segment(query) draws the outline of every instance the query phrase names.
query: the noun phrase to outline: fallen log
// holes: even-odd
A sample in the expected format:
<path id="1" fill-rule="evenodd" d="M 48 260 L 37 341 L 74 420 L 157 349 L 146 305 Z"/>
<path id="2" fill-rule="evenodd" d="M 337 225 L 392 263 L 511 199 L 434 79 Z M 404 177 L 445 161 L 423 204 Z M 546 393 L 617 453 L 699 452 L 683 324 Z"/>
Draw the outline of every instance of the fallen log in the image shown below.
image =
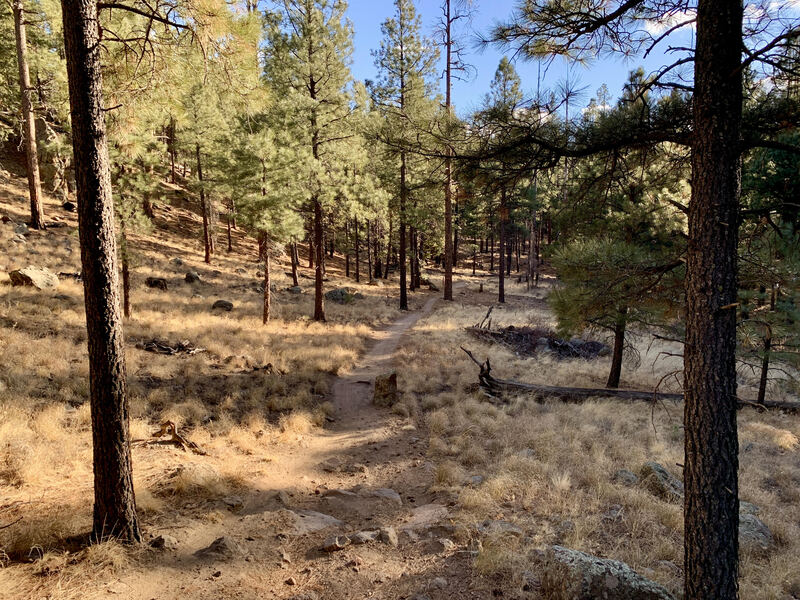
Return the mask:
<path id="1" fill-rule="evenodd" d="M 479 382 L 482 390 L 490 396 L 498 398 L 507 393 L 521 393 L 538 394 L 544 397 L 556 397 L 565 402 L 580 403 L 592 398 L 603 397 L 614 398 L 630 402 L 642 401 L 647 402 L 654 402 L 668 400 L 675 402 L 683 401 L 683 394 L 652 391 L 629 390 L 606 388 L 586 388 L 551 386 L 498 379 L 491 375 L 491 366 L 488 358 L 482 363 L 478 361 L 470 351 L 465 348 L 460 347 L 479 368 Z M 761 403 L 752 400 L 738 399 L 738 408 L 751 407 L 760 410 L 778 410 L 793 414 L 800 414 L 800 402 L 765 401 Z"/>

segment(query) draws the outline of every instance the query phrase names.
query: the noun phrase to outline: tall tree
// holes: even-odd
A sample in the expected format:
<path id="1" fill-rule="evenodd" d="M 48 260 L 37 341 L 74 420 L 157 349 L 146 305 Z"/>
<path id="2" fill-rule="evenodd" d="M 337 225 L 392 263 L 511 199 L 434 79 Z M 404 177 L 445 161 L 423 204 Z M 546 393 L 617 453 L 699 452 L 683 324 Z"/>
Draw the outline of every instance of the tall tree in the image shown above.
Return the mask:
<path id="1" fill-rule="evenodd" d="M 314 320 L 325 321 L 323 286 L 324 274 L 324 217 L 327 206 L 335 201 L 339 194 L 336 184 L 346 163 L 341 150 L 352 134 L 349 126 L 353 109 L 348 87 L 351 82 L 349 63 L 352 50 L 352 26 L 345 16 L 347 4 L 344 0 L 285 0 L 279 15 L 272 15 L 267 21 L 270 45 L 267 52 L 266 73 L 276 92 L 295 104 L 294 119 L 286 125 L 294 129 L 298 143 L 303 144 L 310 150 L 312 159 L 299 170 L 308 183 L 308 203 L 313 224 L 313 244 L 315 255 L 315 297 Z"/>
<path id="2" fill-rule="evenodd" d="M 492 37 L 500 43 L 516 45 L 529 58 L 553 53 L 577 59 L 610 50 L 633 53 L 656 45 L 685 26 L 696 25 L 696 48 L 684 48 L 685 55 L 647 80 L 646 87 L 662 85 L 691 94 L 691 115 L 678 111 L 658 127 L 649 115 L 643 115 L 642 128 L 615 132 L 615 139 L 592 137 L 561 144 L 566 155 L 578 156 L 625 145 L 639 146 L 660 141 L 676 141 L 692 146 L 692 190 L 688 213 L 688 243 L 686 288 L 686 346 L 684 354 L 685 502 L 685 597 L 689 600 L 712 598 L 727 600 L 737 598 L 738 544 L 738 447 L 736 417 L 736 265 L 741 153 L 775 130 L 760 130 L 757 123 L 745 136 L 742 129 L 742 72 L 747 66 L 761 61 L 773 68 L 784 44 L 797 44 L 797 18 L 771 19 L 770 11 L 782 9 L 774 4 L 763 12 L 762 26 L 748 25 L 748 31 L 763 32 L 749 40 L 743 37 L 743 3 L 720 0 L 697 0 L 696 15 L 690 15 L 655 35 L 640 26 L 643 19 L 664 23 L 686 8 L 681 2 L 652 3 L 635 0 L 612 2 L 592 0 L 575 12 L 570 4 L 544 1 L 521 3 L 513 21 L 496 28 Z M 675 76 L 687 64 L 694 64 L 693 84 Z M 527 137 L 527 144 L 536 143 L 537 134 Z M 744 48 L 748 57 L 741 61 Z"/>
<path id="3" fill-rule="evenodd" d="M 31 226 L 36 229 L 44 228 L 44 218 L 42 204 L 38 154 L 37 150 L 36 131 L 32 102 L 33 89 L 31 85 L 28 62 L 28 51 L 23 2 L 19 0 L 14 0 L 13 7 L 20 91 L 23 127 L 23 134 L 25 145 L 27 174 L 29 189 Z"/>
<path id="4" fill-rule="evenodd" d="M 469 68 L 463 60 L 463 47 L 460 42 L 456 30 L 460 22 L 470 19 L 471 0 L 443 0 L 441 7 L 442 14 L 438 28 L 439 42 L 445 53 L 445 67 L 444 71 L 445 87 L 445 123 L 449 125 L 454 119 L 452 97 L 452 81 L 458 78 L 460 73 L 466 72 Z M 445 176 L 444 189 L 444 234 L 445 238 L 444 249 L 444 285 L 443 296 L 445 300 L 453 300 L 453 269 L 454 263 L 453 218 L 453 165 L 451 144 L 446 139 L 444 172 Z"/>
<path id="5" fill-rule="evenodd" d="M 407 285 L 407 236 L 409 200 L 409 153 L 406 149 L 410 142 L 411 129 L 409 125 L 419 118 L 419 112 L 424 109 L 432 90 L 429 80 L 438 58 L 438 53 L 432 43 L 421 35 L 421 20 L 417 13 L 412 0 L 395 0 L 395 15 L 384 22 L 381 28 L 384 37 L 378 50 L 374 52 L 376 66 L 379 70 L 380 78 L 375 90 L 377 103 L 386 118 L 387 134 L 392 140 L 390 148 L 399 147 L 398 184 L 400 299 L 400 310 L 408 310 Z M 412 259 L 412 272 L 415 263 Z"/>
<path id="6" fill-rule="evenodd" d="M 65 49 L 67 62 L 77 194 L 80 241 L 88 340 L 93 447 L 94 484 L 93 538 L 116 537 L 129 541 L 138 541 L 141 537 L 137 516 L 132 477 L 129 426 L 129 412 L 126 383 L 124 342 L 120 304 L 112 196 L 103 102 L 100 35 L 96 2 L 89 0 L 62 0 Z"/>

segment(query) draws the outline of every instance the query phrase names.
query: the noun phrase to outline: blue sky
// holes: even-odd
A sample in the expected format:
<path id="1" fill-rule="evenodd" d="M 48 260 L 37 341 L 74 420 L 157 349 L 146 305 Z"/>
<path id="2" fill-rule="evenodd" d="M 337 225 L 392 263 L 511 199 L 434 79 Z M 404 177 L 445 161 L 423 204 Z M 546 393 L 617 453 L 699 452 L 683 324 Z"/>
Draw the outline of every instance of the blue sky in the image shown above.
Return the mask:
<path id="1" fill-rule="evenodd" d="M 473 79 L 468 82 L 455 82 L 452 96 L 458 113 L 463 115 L 480 106 L 487 91 L 503 52 L 494 47 L 480 49 L 475 47 L 474 38 L 476 32 L 486 33 L 496 21 L 507 20 L 513 9 L 515 0 L 475 0 L 473 7 L 474 14 L 470 29 L 464 34 L 470 38 L 467 42 L 467 59 L 476 69 Z M 606 83 L 613 98 L 618 97 L 630 71 L 642 65 L 648 73 L 672 61 L 659 52 L 654 52 L 645 62 L 638 56 L 628 60 L 617 58 L 601 58 L 587 66 L 575 65 L 569 68 L 563 60 L 555 60 L 546 72 L 542 68 L 543 80 L 542 89 L 554 87 L 570 74 L 570 79 L 579 79 L 579 87 L 586 88 L 579 100 L 579 105 L 585 105 L 602 84 Z M 357 79 L 375 78 L 376 71 L 370 51 L 378 47 L 381 37 L 380 27 L 382 22 L 394 12 L 393 0 L 349 0 L 349 17 L 353 23 L 355 32 L 352 72 Z M 441 0 L 416 0 L 417 9 L 421 16 L 425 33 L 431 35 L 441 13 Z M 537 64 L 530 62 L 516 61 L 515 66 L 521 78 L 526 97 L 534 96 L 537 83 Z"/>

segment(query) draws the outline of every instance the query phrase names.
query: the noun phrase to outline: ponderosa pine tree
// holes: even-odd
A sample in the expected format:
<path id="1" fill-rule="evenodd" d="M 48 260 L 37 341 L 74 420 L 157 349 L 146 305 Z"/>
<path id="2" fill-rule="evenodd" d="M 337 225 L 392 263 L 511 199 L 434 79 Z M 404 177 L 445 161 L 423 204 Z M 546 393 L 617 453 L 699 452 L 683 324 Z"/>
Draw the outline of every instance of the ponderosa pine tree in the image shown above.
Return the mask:
<path id="1" fill-rule="evenodd" d="M 286 0 L 279 15 L 271 15 L 267 20 L 269 42 L 265 68 L 267 78 L 275 94 L 294 104 L 292 121 L 286 124 L 295 134 L 295 143 L 305 145 L 310 151 L 313 160 L 297 165 L 297 177 L 305 180 L 308 191 L 307 202 L 312 216 L 315 259 L 315 297 L 314 320 L 325 321 L 323 285 L 324 273 L 324 223 L 326 207 L 335 201 L 340 192 L 335 186 L 344 167 L 342 145 L 353 134 L 349 126 L 353 108 L 348 90 L 351 80 L 349 64 L 352 47 L 352 27 L 345 15 L 347 7 L 345 0 Z"/>
<path id="2" fill-rule="evenodd" d="M 429 80 L 434 71 L 438 57 L 438 53 L 432 43 L 421 35 L 421 21 L 411 0 L 395 0 L 395 15 L 384 22 L 381 28 L 384 37 L 378 50 L 373 52 L 379 73 L 379 81 L 373 89 L 376 102 L 386 119 L 384 136 L 392 141 L 389 147 L 390 155 L 399 157 L 398 192 L 400 303 L 401 310 L 408 310 L 407 285 L 407 237 L 409 198 L 409 154 L 407 147 L 412 143 L 413 125 L 428 107 L 433 90 Z M 416 264 L 412 259 L 412 274 Z M 415 280 L 412 276 L 412 289 Z M 393 148 L 400 148 L 396 153 Z"/>
<path id="3" fill-rule="evenodd" d="M 33 90 L 30 79 L 28 60 L 28 48 L 26 32 L 25 13 L 22 0 L 14 0 L 13 7 L 17 58 L 19 74 L 19 82 L 21 101 L 23 133 L 26 155 L 26 162 L 30 204 L 31 228 L 40 229 L 44 227 L 44 220 L 41 195 L 41 185 L 34 116 L 32 102 Z"/>
<path id="4" fill-rule="evenodd" d="M 102 88 L 101 51 L 96 3 L 91 0 L 62 0 L 65 49 L 68 72 L 73 144 L 77 189 L 79 229 L 88 339 L 90 398 L 92 421 L 94 479 L 93 538 L 98 540 L 114 537 L 133 542 L 141 539 L 137 516 L 132 477 L 129 425 L 129 411 L 126 384 L 124 343 L 119 291 L 113 207 Z"/>
<path id="5" fill-rule="evenodd" d="M 783 43 L 796 43 L 797 20 L 774 20 L 770 29 L 748 25 L 748 31 L 766 31 L 771 39 L 743 37 L 744 12 L 742 3 L 719 0 L 698 0 L 695 14 L 667 28 L 668 34 L 690 25 L 696 25 L 695 47 L 649 80 L 646 87 L 661 84 L 691 93 L 691 116 L 678 112 L 663 130 L 638 128 L 616 132 L 616 139 L 583 138 L 579 147 L 561 144 L 564 154 L 587 155 L 602 149 L 671 140 L 691 145 L 692 194 L 688 209 L 688 239 L 686 293 L 686 334 L 684 358 L 685 500 L 685 597 L 689 600 L 708 599 L 731 600 L 738 596 L 738 445 L 736 415 L 736 363 L 737 250 L 741 152 L 774 132 L 756 127 L 744 134 L 742 127 L 743 70 L 763 59 L 771 68 L 781 66 L 773 59 Z M 680 2 L 655 3 L 632 1 L 608 2 L 593 0 L 575 9 L 574 2 L 521 2 L 512 22 L 495 29 L 493 39 L 502 44 L 518 45 L 523 55 L 533 57 L 556 54 L 574 58 L 595 56 L 606 50 L 633 53 L 665 40 L 669 35 L 654 36 L 640 25 L 644 19 L 663 23 L 687 8 Z M 683 65 L 692 63 L 694 68 L 693 83 L 667 78 Z M 776 4 L 762 11 L 762 24 L 770 19 L 769 11 L 782 9 Z M 526 146 L 535 146 L 538 135 L 527 136 Z"/>

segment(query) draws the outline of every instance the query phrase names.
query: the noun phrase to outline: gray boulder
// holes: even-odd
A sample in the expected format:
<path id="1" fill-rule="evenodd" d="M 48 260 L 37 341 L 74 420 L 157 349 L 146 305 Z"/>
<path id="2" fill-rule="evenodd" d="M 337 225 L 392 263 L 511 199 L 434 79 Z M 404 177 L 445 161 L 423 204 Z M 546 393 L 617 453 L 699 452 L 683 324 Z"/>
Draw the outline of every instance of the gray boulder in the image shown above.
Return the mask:
<path id="1" fill-rule="evenodd" d="M 768 552 L 773 549 L 775 542 L 771 531 L 765 523 L 752 514 L 739 514 L 739 537 L 740 549 L 746 551 L 760 553 Z"/>
<path id="2" fill-rule="evenodd" d="M 25 268 L 9 272 L 9 277 L 13 286 L 32 286 L 40 290 L 54 288 L 60 283 L 57 275 L 48 269 L 41 267 L 29 266 Z"/>
<path id="3" fill-rule="evenodd" d="M 373 404 L 380 407 L 390 407 L 397 403 L 398 399 L 397 378 L 396 372 L 377 376 L 375 382 L 373 400 Z"/>
<path id="4" fill-rule="evenodd" d="M 616 483 L 626 486 L 631 487 L 637 485 L 639 481 L 639 477 L 631 471 L 626 469 L 620 469 L 613 474 L 612 480 Z"/>
<path id="5" fill-rule="evenodd" d="M 303 292 L 302 288 L 299 286 L 292 286 L 288 288 L 287 287 L 287 291 L 292 294 L 302 294 Z"/>
<path id="6" fill-rule="evenodd" d="M 336 288 L 325 293 L 325 298 L 330 301 L 339 304 L 349 304 L 358 299 L 362 299 L 364 296 L 347 288 Z"/>
<path id="7" fill-rule="evenodd" d="M 179 544 L 176 538 L 168 534 L 161 534 L 150 541 L 150 546 L 155 549 L 159 549 L 172 550 L 177 549 Z"/>
<path id="8" fill-rule="evenodd" d="M 546 553 L 541 579 L 541 589 L 543 597 L 553 600 L 674 600 L 672 595 L 663 587 L 637 574 L 631 567 L 619 561 L 600 558 L 578 551 L 559 546 L 551 546 Z"/>
<path id="9" fill-rule="evenodd" d="M 200 281 L 200 276 L 197 272 L 192 270 L 193 271 L 188 271 L 185 276 L 185 281 L 188 283 L 195 283 Z"/>
<path id="10" fill-rule="evenodd" d="M 683 500 L 684 494 L 684 486 L 682 481 L 671 474 L 661 465 L 655 462 L 648 462 L 640 469 L 640 485 L 654 495 L 669 502 L 679 503 Z"/>

